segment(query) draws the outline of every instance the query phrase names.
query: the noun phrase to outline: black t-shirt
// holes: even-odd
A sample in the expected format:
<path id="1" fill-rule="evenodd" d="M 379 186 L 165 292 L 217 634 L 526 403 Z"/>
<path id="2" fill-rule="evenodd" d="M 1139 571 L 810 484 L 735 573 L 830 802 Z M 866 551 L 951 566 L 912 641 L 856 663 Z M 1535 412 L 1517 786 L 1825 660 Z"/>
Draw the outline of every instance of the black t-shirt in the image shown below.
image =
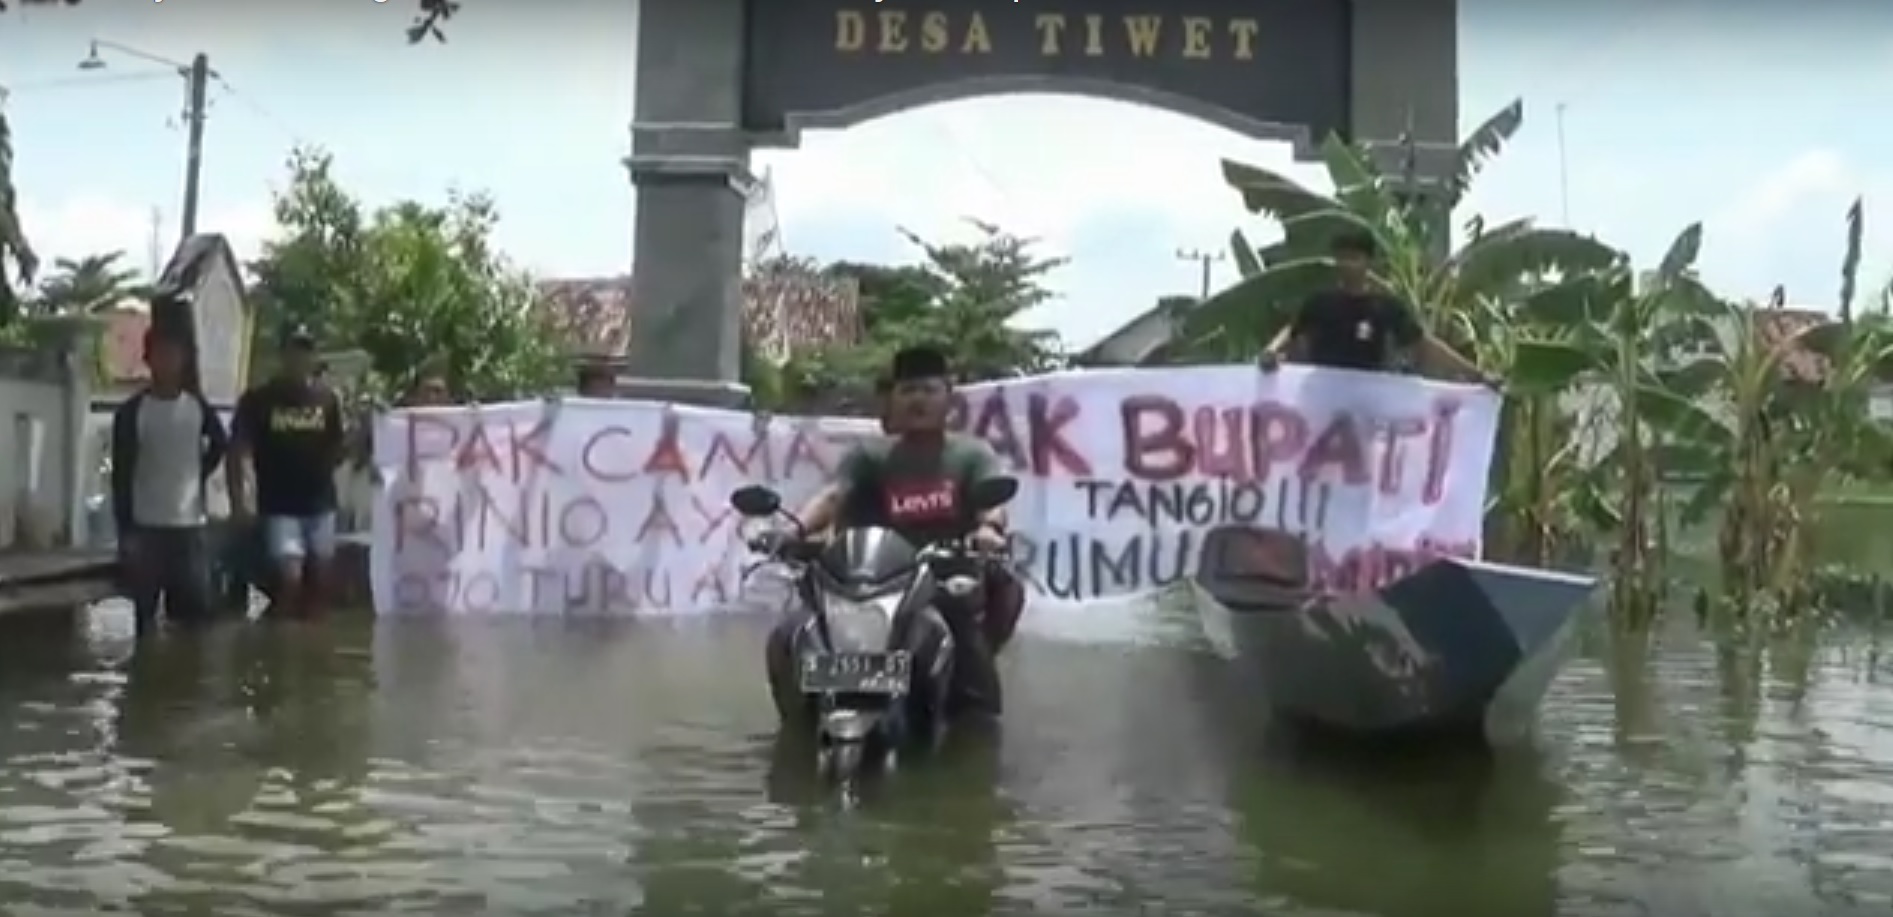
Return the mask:
<path id="1" fill-rule="evenodd" d="M 1303 303 L 1293 319 L 1291 334 L 1300 341 L 1306 361 L 1319 366 L 1379 371 L 1387 369 L 1393 347 L 1411 347 L 1421 342 L 1423 331 L 1405 304 L 1386 294 L 1369 292 L 1363 294 L 1331 289 L 1311 296 Z"/>
<path id="2" fill-rule="evenodd" d="M 337 503 L 334 475 L 343 447 L 343 428 L 339 404 L 333 393 L 319 384 L 276 379 L 251 389 L 239 399 L 233 422 L 234 439 L 249 446 L 255 473 L 257 510 L 261 515 L 288 516 L 311 516 L 335 510 Z"/>

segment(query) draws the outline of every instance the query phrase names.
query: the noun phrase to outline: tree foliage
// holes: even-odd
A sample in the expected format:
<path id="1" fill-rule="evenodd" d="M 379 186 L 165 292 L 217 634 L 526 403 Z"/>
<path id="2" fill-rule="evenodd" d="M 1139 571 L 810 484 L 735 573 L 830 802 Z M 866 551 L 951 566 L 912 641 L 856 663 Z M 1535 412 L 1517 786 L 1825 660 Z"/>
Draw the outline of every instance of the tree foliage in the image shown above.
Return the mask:
<path id="1" fill-rule="evenodd" d="M 17 211 L 18 196 L 13 180 L 13 154 L 10 128 L 4 109 L 4 98 L 0 96 L 0 326 L 10 324 L 21 315 L 23 291 L 31 288 L 38 270 L 38 259 L 26 236 Z"/>
<path id="2" fill-rule="evenodd" d="M 250 289 L 257 311 L 258 354 L 272 354 L 277 335 L 290 324 L 305 324 L 318 334 L 325 349 L 365 351 L 369 359 L 369 383 L 377 394 L 387 398 L 407 386 L 423 371 L 443 370 L 465 397 L 491 399 L 541 393 L 569 374 L 560 339 L 535 307 L 537 294 L 529 278 L 509 265 L 490 245 L 498 213 L 485 196 L 453 194 L 443 207 L 406 200 L 370 213 L 335 180 L 332 157 L 318 150 L 299 149 L 290 156 L 290 181 L 274 202 L 281 234 L 249 268 L 255 277 Z"/>
<path id="3" fill-rule="evenodd" d="M 1017 377 L 1061 368 L 1066 360 L 1055 332 L 1020 329 L 1014 324 L 1025 313 L 1053 298 L 1044 281 L 1066 261 L 1037 255 L 1034 241 L 1007 233 L 992 224 L 974 222 L 976 238 L 966 243 L 935 244 L 903 231 L 924 257 L 916 264 L 892 266 L 837 262 L 826 268 L 831 274 L 856 280 L 860 289 L 861 339 L 798 356 L 781 371 L 783 408 L 833 404 L 842 393 L 850 404 L 858 404 L 899 348 L 922 344 L 945 347 L 958 374 L 967 382 Z"/>
<path id="4" fill-rule="evenodd" d="M 85 256 L 77 259 L 60 257 L 54 259 L 52 273 L 41 280 L 32 309 L 39 314 L 74 314 L 87 312 L 117 304 L 122 298 L 141 291 L 137 281 L 139 273 L 122 265 L 126 254 L 122 249 Z"/>

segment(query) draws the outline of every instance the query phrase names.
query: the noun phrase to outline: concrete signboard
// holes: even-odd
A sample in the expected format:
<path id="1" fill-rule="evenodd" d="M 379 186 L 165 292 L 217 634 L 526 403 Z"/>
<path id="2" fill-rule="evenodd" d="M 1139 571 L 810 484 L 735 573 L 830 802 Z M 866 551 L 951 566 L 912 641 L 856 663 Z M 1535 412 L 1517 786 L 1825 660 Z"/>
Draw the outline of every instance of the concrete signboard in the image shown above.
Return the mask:
<path id="1" fill-rule="evenodd" d="M 755 180 L 749 170 L 751 149 L 795 145 L 803 128 L 840 127 L 930 102 L 1012 92 L 1063 92 L 1147 103 L 1204 119 L 1260 139 L 1292 140 L 1306 157 L 1332 132 L 1375 146 L 1409 135 L 1418 148 L 1417 171 L 1424 180 L 1449 173 L 1457 134 L 1457 0 L 695 0 L 640 0 L 632 154 L 626 161 L 637 190 L 629 370 L 621 389 L 632 396 L 663 399 L 687 379 L 703 401 L 738 401 L 745 215 Z"/>
<path id="2" fill-rule="evenodd" d="M 795 126 L 841 126 L 931 101 L 1012 91 L 1073 91 L 1170 108 L 1252 135 L 1296 134 L 1315 139 L 1347 131 L 1350 13 L 1348 0 L 1207 0 L 1154 4 L 1146 0 L 1036 0 L 1030 3 L 942 0 L 913 4 L 856 0 L 774 0 L 753 5 L 747 25 L 744 121 L 751 131 L 792 136 Z"/>

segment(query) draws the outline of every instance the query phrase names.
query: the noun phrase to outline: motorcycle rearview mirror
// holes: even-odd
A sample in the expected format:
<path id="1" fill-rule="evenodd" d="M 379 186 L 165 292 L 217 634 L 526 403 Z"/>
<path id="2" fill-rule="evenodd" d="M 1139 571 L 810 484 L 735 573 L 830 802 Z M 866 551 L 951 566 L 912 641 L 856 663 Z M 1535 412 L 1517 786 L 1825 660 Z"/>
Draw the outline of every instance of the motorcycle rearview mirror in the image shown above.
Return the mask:
<path id="1" fill-rule="evenodd" d="M 969 501 L 975 510 L 983 512 L 1004 505 L 1015 497 L 1019 490 L 1019 483 L 1017 479 L 1009 476 L 995 476 L 978 481 L 970 488 Z"/>
<path id="2" fill-rule="evenodd" d="M 780 495 L 770 488 L 759 485 L 750 485 L 734 490 L 729 499 L 729 504 L 737 512 L 746 517 L 756 518 L 772 516 L 781 511 L 782 503 Z"/>

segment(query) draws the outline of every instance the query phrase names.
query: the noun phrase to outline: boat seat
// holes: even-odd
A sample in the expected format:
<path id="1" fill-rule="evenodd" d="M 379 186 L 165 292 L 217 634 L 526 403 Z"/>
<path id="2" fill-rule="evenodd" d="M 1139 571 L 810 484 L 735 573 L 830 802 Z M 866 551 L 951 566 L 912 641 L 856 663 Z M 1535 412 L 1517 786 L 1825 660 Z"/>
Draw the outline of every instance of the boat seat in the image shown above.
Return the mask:
<path id="1" fill-rule="evenodd" d="M 1197 586 L 1233 613 L 1294 611 L 1303 607 L 1315 596 L 1309 585 L 1307 546 L 1301 537 L 1277 530 L 1229 524 L 1208 531 L 1194 576 Z"/>

